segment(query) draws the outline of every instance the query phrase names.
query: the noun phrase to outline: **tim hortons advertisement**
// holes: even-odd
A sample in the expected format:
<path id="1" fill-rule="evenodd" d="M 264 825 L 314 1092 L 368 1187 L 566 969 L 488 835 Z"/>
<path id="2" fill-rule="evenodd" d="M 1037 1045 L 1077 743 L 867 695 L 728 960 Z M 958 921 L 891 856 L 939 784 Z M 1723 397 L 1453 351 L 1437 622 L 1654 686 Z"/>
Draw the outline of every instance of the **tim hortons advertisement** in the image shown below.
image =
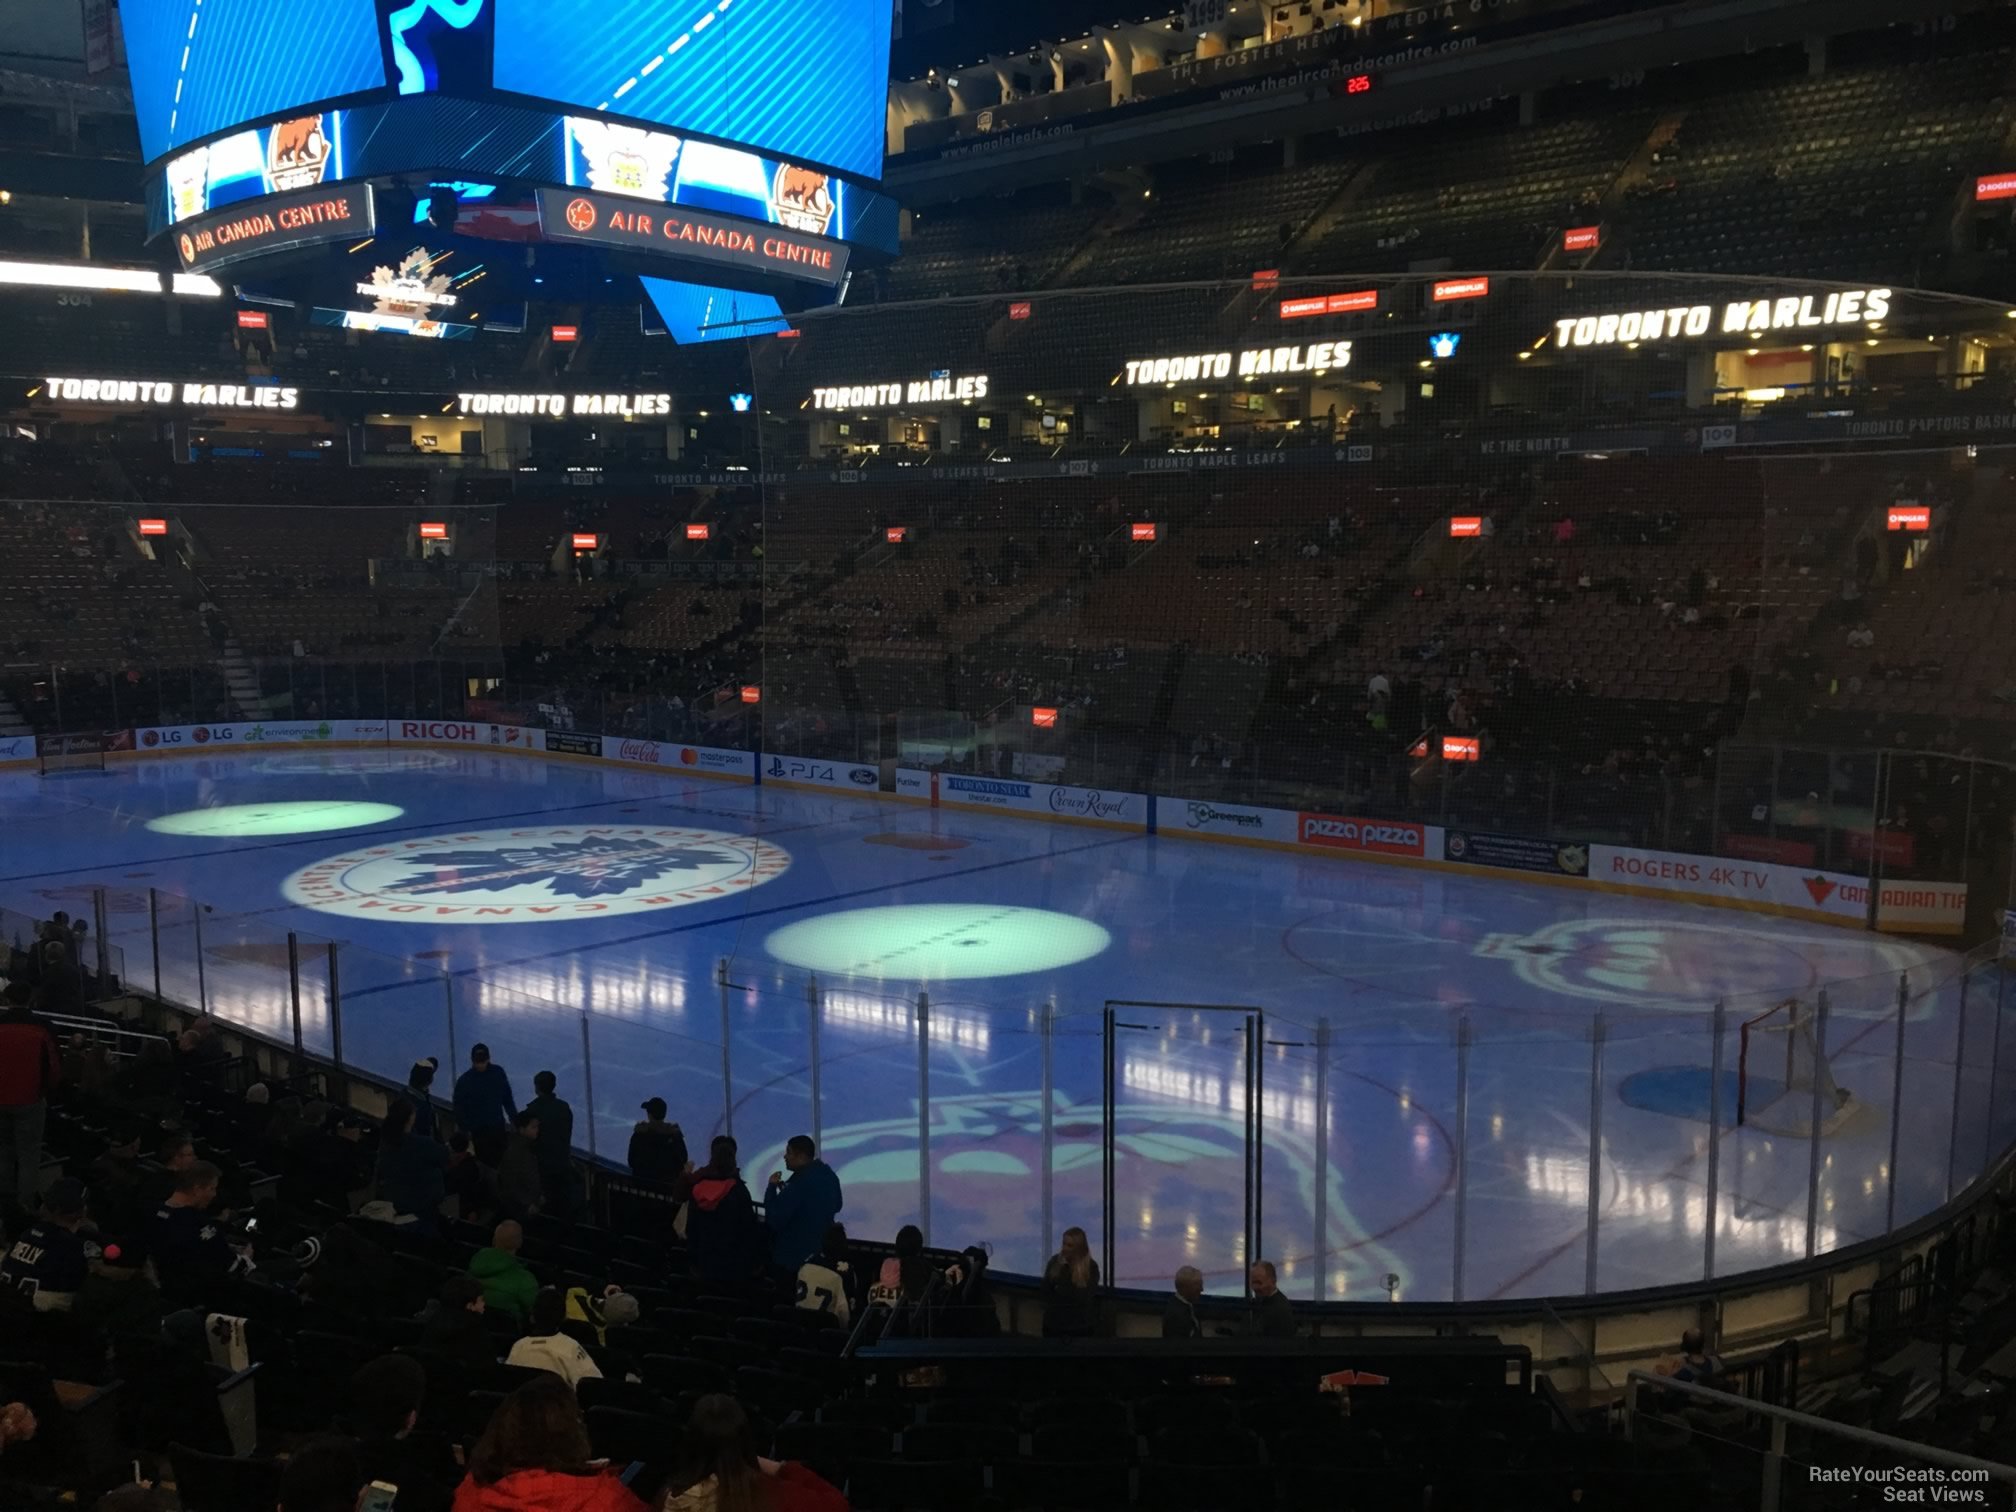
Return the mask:
<path id="1" fill-rule="evenodd" d="M 1296 838 L 1301 844 L 1315 847 L 1420 858 L 1426 855 L 1429 827 L 1410 821 L 1364 819 L 1323 814 L 1301 813 Z"/>
<path id="2" fill-rule="evenodd" d="M 692 775 L 749 780 L 754 776 L 756 759 L 753 753 L 636 737 L 606 736 L 601 739 L 601 754 L 606 760 L 676 769 Z"/>
<path id="3" fill-rule="evenodd" d="M 1751 907 L 1852 926 L 1865 924 L 1869 916 L 1870 886 L 1867 879 L 1758 861 L 1740 861 L 1599 845 L 1591 848 L 1589 876 L 1599 882 L 1701 901 Z M 1886 881 L 1882 886 L 1876 923 L 1880 929 L 1918 933 L 1958 933 L 1964 922 L 1968 892 L 1965 883 Z"/>
<path id="4" fill-rule="evenodd" d="M 761 760 L 762 781 L 771 783 L 845 789 L 866 793 L 879 792 L 881 785 L 880 769 L 876 764 L 847 760 L 819 759 L 766 753 Z"/>
<path id="5" fill-rule="evenodd" d="M 1273 842 L 1292 845 L 1299 837 L 1299 816 L 1296 812 L 1207 800 L 1160 797 L 1156 798 L 1156 832 L 1206 838 Z"/>
<path id="6" fill-rule="evenodd" d="M 442 720 L 405 720 L 391 722 L 389 737 L 394 743 L 414 743 L 482 746 L 540 752 L 544 747 L 542 731 L 517 726 L 474 721 Z"/>
<path id="7" fill-rule="evenodd" d="M 1095 823 L 1119 828 L 1146 829 L 1149 800 L 1143 795 L 1040 783 L 1009 778 L 940 774 L 938 778 L 938 800 L 941 805 L 1042 815 L 1069 821 Z"/>

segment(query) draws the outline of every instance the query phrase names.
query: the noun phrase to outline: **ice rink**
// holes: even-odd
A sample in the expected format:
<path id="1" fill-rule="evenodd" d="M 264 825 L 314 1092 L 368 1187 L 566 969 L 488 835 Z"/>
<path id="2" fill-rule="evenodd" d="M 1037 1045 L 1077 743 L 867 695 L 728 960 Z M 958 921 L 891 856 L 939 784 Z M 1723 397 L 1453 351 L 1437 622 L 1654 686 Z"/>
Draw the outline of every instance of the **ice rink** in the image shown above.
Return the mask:
<path id="1" fill-rule="evenodd" d="M 1185 1262 L 1235 1291 L 1243 1255 L 1249 1051 L 1258 1059 L 1262 1253 L 1279 1261 L 1291 1296 L 1422 1300 L 1574 1293 L 1589 1284 L 1591 1211 L 1598 1290 L 1687 1281 L 1702 1275 L 1708 1212 L 1713 1005 L 1726 1004 L 1714 1270 L 1729 1273 L 1803 1257 L 1808 1239 L 1809 1142 L 1733 1126 L 1738 1023 L 1782 998 L 1828 993 L 1827 1053 L 1856 1113 L 1822 1141 L 1813 1236 L 1822 1249 L 1880 1234 L 1891 1199 L 1892 1106 L 1902 1106 L 1894 1200 L 1899 1223 L 1939 1205 L 2016 1133 L 2000 1085 L 2000 973 L 1962 981 L 1958 958 L 1933 947 L 1837 928 L 1527 882 L 944 810 L 886 797 L 806 793 L 497 752 L 310 750 L 133 760 L 103 775 L 0 774 L 0 905 L 18 915 L 89 914 L 99 886 L 127 978 L 165 993 L 286 1041 L 293 1035 L 287 937 L 297 937 L 305 1043 L 329 1054 L 332 957 L 344 1060 L 399 1080 L 416 1057 L 441 1056 L 443 1091 L 474 1041 L 487 1041 L 521 1096 L 550 1067 L 599 1153 L 619 1159 L 643 1098 L 662 1094 L 698 1150 L 731 1117 L 752 1189 L 777 1165 L 783 1139 L 814 1128 L 844 1184 L 849 1228 L 877 1236 L 925 1216 L 933 1244 L 989 1243 L 1000 1269 L 1035 1270 L 1049 1232 L 1080 1223 L 1100 1242 L 1105 1019 L 1114 1008 L 1115 1254 L 1099 1256 L 1123 1284 L 1159 1288 Z M 1903 977 L 1903 1097 L 1893 1095 Z M 1752 1097 L 1771 1095 L 1770 1066 L 1752 1068 Z M 1601 1123 L 1593 1203 L 1591 1121 Z"/>

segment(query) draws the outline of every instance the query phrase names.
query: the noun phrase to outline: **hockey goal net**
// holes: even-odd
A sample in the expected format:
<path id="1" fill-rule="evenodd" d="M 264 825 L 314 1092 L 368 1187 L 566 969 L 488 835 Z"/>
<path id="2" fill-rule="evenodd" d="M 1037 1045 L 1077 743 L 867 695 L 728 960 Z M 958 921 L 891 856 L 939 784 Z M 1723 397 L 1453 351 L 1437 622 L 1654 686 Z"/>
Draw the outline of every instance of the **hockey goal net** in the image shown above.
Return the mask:
<path id="1" fill-rule="evenodd" d="M 107 739 L 100 732 L 74 732 L 43 735 L 39 738 L 37 748 L 40 774 L 44 776 L 69 772 L 105 772 Z"/>
<path id="2" fill-rule="evenodd" d="M 1818 1092 L 1819 1133 L 1829 1133 L 1846 1121 L 1855 1106 L 1851 1094 L 1836 1083 L 1830 1063 L 1817 1039 L 1815 1009 L 1797 999 L 1788 999 L 1742 1023 L 1738 1064 L 1737 1123 L 1769 1133 L 1801 1137 L 1814 1133 L 1816 1087 Z"/>

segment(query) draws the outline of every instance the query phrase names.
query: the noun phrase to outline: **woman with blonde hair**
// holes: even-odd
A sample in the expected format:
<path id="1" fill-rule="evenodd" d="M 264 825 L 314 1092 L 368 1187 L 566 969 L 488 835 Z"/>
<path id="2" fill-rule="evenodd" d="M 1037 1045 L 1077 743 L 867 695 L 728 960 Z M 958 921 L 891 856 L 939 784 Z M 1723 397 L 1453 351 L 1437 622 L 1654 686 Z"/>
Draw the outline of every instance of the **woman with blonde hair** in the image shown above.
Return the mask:
<path id="1" fill-rule="evenodd" d="M 1047 1337 L 1091 1336 L 1097 1330 L 1100 1269 L 1090 1253 L 1086 1233 L 1079 1227 L 1065 1229 L 1059 1252 L 1050 1259 L 1042 1276 L 1041 1291 L 1044 1303 L 1043 1334 Z"/>

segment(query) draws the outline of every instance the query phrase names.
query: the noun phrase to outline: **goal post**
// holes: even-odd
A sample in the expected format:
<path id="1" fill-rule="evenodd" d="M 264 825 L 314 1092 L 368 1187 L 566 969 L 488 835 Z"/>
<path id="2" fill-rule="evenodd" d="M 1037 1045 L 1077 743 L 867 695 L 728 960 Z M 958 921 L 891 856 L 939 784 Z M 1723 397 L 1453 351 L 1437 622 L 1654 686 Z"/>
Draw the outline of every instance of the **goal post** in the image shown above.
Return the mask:
<path id="1" fill-rule="evenodd" d="M 1788 998 L 1741 1024 L 1737 1074 L 1737 1124 L 1770 1133 L 1804 1138 L 1814 1132 L 1815 1087 L 1818 1091 L 1820 1133 L 1830 1133 L 1846 1121 L 1855 1107 L 1853 1096 L 1834 1080 L 1831 1065 L 1817 1039 L 1815 1009 L 1796 998 Z"/>
<path id="2" fill-rule="evenodd" d="M 101 732 L 67 732 L 41 735 L 38 739 L 37 750 L 40 775 L 45 776 L 75 772 L 105 772 L 108 740 Z"/>

